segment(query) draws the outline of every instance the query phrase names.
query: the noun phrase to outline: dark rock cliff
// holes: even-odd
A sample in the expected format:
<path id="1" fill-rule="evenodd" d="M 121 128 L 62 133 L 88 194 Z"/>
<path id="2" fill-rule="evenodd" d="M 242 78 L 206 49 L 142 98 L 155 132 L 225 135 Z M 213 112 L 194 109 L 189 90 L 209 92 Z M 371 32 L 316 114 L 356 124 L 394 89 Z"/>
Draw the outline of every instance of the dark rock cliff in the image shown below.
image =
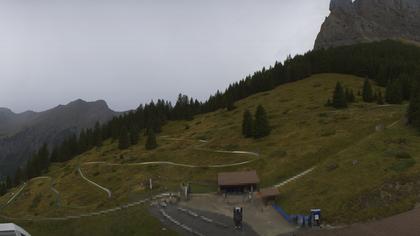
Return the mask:
<path id="1" fill-rule="evenodd" d="M 359 43 L 377 41 L 388 39 L 393 39 L 420 42 L 420 0 L 358 0 L 354 1 L 350 0 L 331 0 L 330 7 L 331 12 L 323 24 L 315 42 L 315 49 L 334 47 Z"/>

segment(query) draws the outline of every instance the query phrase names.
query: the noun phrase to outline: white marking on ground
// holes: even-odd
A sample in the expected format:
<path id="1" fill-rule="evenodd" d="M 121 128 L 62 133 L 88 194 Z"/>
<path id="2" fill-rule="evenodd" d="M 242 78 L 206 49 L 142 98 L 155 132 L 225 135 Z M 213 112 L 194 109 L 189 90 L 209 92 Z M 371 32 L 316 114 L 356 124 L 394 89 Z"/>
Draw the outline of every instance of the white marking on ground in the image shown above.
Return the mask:
<path id="1" fill-rule="evenodd" d="M 275 188 L 278 188 L 283 186 L 304 176 L 308 174 L 314 170 L 316 168 L 314 167 L 313 167 L 309 169 L 300 173 L 299 174 L 292 177 L 278 184 L 274 185 Z"/>
<path id="2" fill-rule="evenodd" d="M 19 194 L 23 191 L 27 184 L 26 181 L 21 188 L 14 194 L 13 195 L 8 201 L 5 206 L 8 206 L 18 195 L 19 197 Z"/>

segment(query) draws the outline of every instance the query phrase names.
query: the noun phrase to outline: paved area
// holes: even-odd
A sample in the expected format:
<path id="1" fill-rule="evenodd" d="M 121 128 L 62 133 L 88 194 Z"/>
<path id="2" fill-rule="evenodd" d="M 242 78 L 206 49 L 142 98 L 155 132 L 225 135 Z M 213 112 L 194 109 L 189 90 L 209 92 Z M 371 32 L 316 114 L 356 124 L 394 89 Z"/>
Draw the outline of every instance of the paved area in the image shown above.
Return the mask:
<path id="1" fill-rule="evenodd" d="M 217 194 L 200 194 L 198 195 L 194 195 L 190 201 L 186 202 L 180 202 L 179 204 L 183 207 L 225 215 L 227 217 L 232 217 L 232 209 L 237 206 L 240 206 L 244 208 L 244 221 L 248 224 L 261 236 L 274 236 L 295 231 L 296 227 L 290 224 L 277 212 L 270 206 L 264 206 L 261 200 L 256 198 L 250 200 L 247 195 L 237 195 L 233 196 L 231 195 L 226 198 Z"/>
<path id="2" fill-rule="evenodd" d="M 322 230 L 302 231 L 298 233 L 294 234 L 287 234 L 285 235 L 308 236 L 351 236 L 355 235 L 362 236 L 396 236 L 400 235 L 409 236 L 416 236 L 420 235 L 420 208 L 413 209 L 414 210 L 377 221 L 367 223 L 355 224 L 344 228 L 331 230 Z"/>
<path id="3" fill-rule="evenodd" d="M 177 231 L 182 235 L 211 236 L 231 235 L 233 236 L 237 235 L 246 236 L 255 236 L 259 235 L 248 225 L 244 225 L 243 230 L 236 230 L 234 227 L 232 218 L 223 215 L 205 211 L 196 210 L 180 207 L 177 205 L 169 205 L 165 207 L 153 206 L 149 210 L 155 217 L 159 218 L 163 225 Z"/>

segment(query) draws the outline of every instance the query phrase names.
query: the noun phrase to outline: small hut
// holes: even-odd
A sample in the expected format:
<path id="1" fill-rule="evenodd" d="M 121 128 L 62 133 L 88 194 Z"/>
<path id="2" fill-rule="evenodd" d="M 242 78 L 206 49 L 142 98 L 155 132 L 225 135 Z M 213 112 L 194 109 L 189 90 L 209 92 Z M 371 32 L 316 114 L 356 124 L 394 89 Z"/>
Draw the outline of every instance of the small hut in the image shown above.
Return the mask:
<path id="1" fill-rule="evenodd" d="M 273 202 L 275 201 L 277 196 L 279 196 L 279 192 L 277 188 L 271 187 L 269 188 L 264 188 L 260 190 L 259 195 L 262 200 L 263 201 L 265 205 L 267 205 L 271 202 Z"/>

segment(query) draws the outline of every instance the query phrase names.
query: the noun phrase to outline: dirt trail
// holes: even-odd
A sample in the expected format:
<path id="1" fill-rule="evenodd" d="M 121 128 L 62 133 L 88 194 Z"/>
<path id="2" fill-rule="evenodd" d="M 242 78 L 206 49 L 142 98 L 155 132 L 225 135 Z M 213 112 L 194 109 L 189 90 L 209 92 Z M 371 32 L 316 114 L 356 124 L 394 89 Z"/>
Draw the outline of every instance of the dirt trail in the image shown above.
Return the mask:
<path id="1" fill-rule="evenodd" d="M 108 196 L 108 198 L 111 198 L 112 197 L 112 193 L 109 189 L 102 186 L 98 184 L 84 176 L 80 167 L 78 167 L 77 170 L 80 175 L 84 180 L 93 185 L 106 192 Z"/>

